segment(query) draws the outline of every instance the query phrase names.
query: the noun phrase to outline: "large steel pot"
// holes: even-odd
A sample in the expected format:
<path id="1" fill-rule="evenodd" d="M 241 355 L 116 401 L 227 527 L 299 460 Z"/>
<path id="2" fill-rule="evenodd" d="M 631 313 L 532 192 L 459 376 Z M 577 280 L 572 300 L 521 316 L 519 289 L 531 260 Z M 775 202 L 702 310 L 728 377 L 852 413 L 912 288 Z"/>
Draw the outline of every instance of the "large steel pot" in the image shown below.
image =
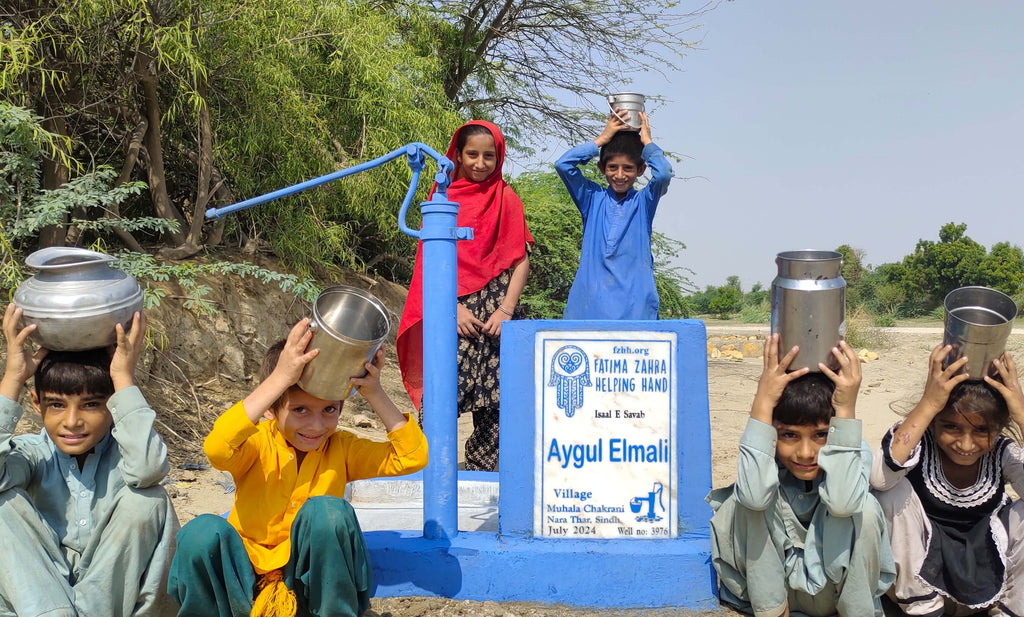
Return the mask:
<path id="1" fill-rule="evenodd" d="M 778 274 L 772 283 L 772 299 L 771 332 L 780 334 L 780 358 L 796 344 L 801 348 L 790 366 L 789 371 L 807 367 L 812 371 L 819 371 L 818 362 L 833 368 L 837 367 L 837 362 L 831 351 L 845 335 L 845 281 L 841 275 L 842 255 L 835 251 L 799 250 L 779 253 L 776 259 Z"/>
<path id="2" fill-rule="evenodd" d="M 41 346 L 52 350 L 73 351 L 104 347 L 116 343 L 115 324 L 122 323 L 127 330 L 131 323 L 132 315 L 143 308 L 144 293 L 133 277 L 109 266 L 115 259 L 109 255 L 85 249 L 70 247 L 49 247 L 34 252 L 26 258 L 26 265 L 38 271 L 18 287 L 14 296 L 14 303 L 23 309 L 24 325 L 38 324 L 32 336 Z"/>

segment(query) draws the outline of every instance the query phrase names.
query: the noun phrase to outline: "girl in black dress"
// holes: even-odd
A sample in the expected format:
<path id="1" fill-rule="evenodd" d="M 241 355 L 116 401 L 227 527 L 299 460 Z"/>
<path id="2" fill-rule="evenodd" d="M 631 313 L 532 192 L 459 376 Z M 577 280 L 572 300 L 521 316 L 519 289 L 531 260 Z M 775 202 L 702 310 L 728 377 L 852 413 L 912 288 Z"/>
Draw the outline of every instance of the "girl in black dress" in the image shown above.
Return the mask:
<path id="1" fill-rule="evenodd" d="M 932 351 L 924 395 L 907 417 L 889 430 L 873 463 L 870 484 L 886 515 L 898 574 L 889 594 L 905 613 L 917 616 L 964 615 L 986 610 L 988 615 L 1024 616 L 1024 503 L 1011 497 L 1004 488 L 1007 481 L 1018 495 L 1024 494 L 1024 455 L 1019 444 L 1005 433 L 1018 433 L 1024 422 L 1024 396 L 1012 357 L 1006 352 L 1003 361 L 995 361 L 999 380 L 986 376 L 983 381 L 968 381 L 969 375 L 960 372 L 967 362 L 966 356 L 943 369 L 943 361 L 953 347 L 940 345 Z"/>

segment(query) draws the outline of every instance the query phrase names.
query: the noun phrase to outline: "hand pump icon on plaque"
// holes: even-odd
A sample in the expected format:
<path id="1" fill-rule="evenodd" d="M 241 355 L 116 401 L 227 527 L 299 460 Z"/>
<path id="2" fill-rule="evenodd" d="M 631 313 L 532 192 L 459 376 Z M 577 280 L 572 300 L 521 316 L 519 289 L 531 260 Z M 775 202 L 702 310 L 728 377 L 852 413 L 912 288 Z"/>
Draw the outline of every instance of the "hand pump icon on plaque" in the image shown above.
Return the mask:
<path id="1" fill-rule="evenodd" d="M 567 417 L 572 417 L 583 404 L 584 387 L 592 385 L 587 354 L 580 347 L 573 345 L 565 345 L 557 350 L 552 357 L 551 368 L 548 386 L 556 388 L 556 405 L 564 411 Z"/>
<path id="2" fill-rule="evenodd" d="M 657 522 L 662 520 L 662 517 L 657 515 L 655 509 L 655 501 L 663 514 L 665 510 L 662 498 L 663 494 L 663 486 L 661 482 L 655 482 L 652 491 L 648 492 L 647 497 L 635 497 L 631 499 L 630 504 L 631 511 L 635 514 L 639 514 L 645 501 L 648 506 L 647 513 L 640 515 L 635 519 L 639 522 Z"/>

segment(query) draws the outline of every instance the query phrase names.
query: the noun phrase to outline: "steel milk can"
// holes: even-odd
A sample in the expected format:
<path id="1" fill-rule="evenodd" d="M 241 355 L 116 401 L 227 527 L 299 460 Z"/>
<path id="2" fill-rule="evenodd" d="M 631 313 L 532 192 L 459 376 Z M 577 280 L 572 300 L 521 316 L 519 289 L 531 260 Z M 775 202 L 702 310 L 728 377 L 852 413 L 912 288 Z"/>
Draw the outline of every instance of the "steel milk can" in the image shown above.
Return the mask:
<path id="1" fill-rule="evenodd" d="M 778 274 L 772 283 L 772 292 L 771 333 L 780 333 L 780 358 L 796 344 L 801 350 L 788 368 L 792 371 L 808 366 L 812 372 L 819 372 L 818 362 L 835 369 L 839 366 L 831 351 L 845 335 L 845 280 L 841 277 L 842 255 L 836 251 L 800 250 L 779 253 L 776 258 Z"/>

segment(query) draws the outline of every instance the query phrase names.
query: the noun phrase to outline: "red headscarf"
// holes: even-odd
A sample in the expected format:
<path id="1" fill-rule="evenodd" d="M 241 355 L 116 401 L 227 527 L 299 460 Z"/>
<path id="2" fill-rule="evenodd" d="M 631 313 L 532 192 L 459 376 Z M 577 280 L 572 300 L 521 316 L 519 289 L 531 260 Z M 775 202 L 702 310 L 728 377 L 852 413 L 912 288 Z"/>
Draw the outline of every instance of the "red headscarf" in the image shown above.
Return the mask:
<path id="1" fill-rule="evenodd" d="M 481 290 L 494 278 L 524 257 L 526 243 L 534 243 L 527 226 L 522 202 L 502 178 L 501 172 L 505 157 L 505 140 L 499 128 L 490 122 L 474 120 L 465 124 L 454 133 L 446 156 L 456 164 L 452 178 L 459 177 L 458 136 L 469 125 L 482 126 L 489 130 L 495 141 L 496 163 L 494 172 L 481 183 L 460 177 L 452 182 L 447 193 L 449 200 L 459 203 L 457 222 L 458 227 L 473 227 L 475 239 L 459 241 L 457 245 L 457 296 L 462 296 Z M 422 241 L 417 248 L 414 271 L 398 332 L 397 353 L 405 387 L 417 409 L 422 405 Z"/>

